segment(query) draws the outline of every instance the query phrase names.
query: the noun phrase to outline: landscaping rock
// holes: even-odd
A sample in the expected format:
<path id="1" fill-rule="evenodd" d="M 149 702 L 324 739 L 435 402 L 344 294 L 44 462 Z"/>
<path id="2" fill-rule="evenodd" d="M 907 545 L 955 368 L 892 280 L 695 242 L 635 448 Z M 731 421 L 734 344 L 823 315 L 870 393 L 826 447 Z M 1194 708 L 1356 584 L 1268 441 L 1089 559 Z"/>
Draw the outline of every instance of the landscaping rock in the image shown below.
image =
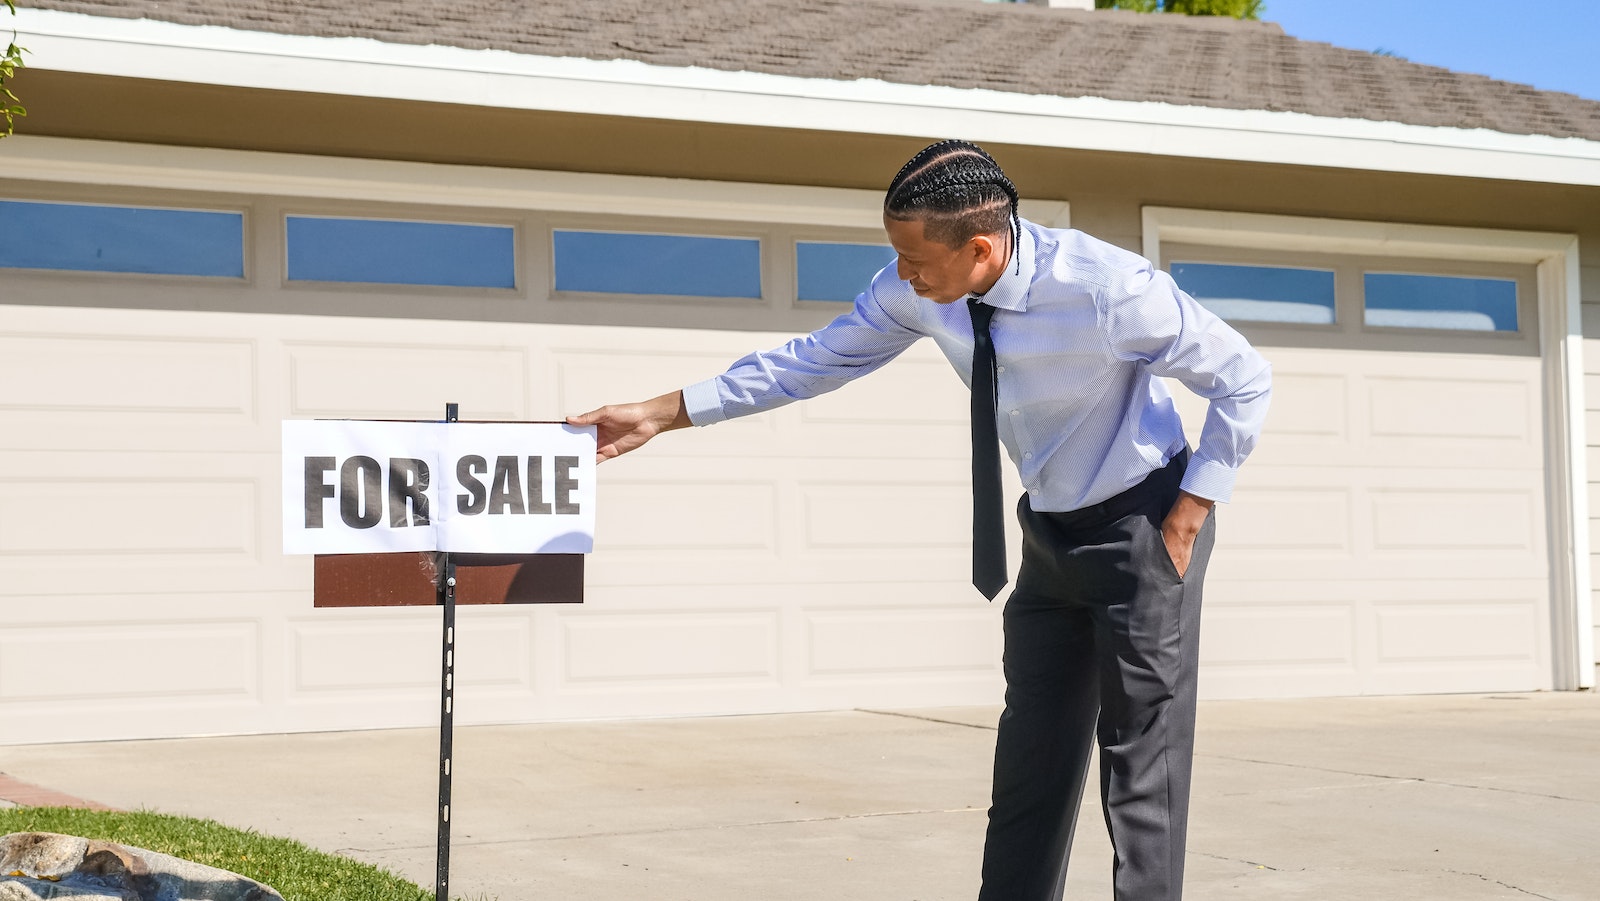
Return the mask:
<path id="1" fill-rule="evenodd" d="M 109 899 L 113 901 L 283 901 L 282 896 L 270 887 L 237 874 L 163 854 L 118 844 L 58 834 L 31 832 L 0 836 L 0 901 L 53 901 L 57 899 Z"/>

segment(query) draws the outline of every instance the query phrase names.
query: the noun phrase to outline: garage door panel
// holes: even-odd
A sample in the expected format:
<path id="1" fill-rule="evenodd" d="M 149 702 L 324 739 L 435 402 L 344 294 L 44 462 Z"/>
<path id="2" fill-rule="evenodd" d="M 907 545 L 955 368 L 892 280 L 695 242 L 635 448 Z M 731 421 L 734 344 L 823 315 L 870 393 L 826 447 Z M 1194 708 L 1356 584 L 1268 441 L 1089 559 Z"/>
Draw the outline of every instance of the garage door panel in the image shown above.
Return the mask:
<path id="1" fill-rule="evenodd" d="M 1389 489 L 1371 493 L 1373 549 L 1378 552 L 1472 550 L 1517 551 L 1529 554 L 1540 548 L 1541 524 L 1534 514 L 1542 505 L 1540 497 L 1533 492 L 1472 490 L 1444 491 L 1410 491 Z"/>
<path id="2" fill-rule="evenodd" d="M 1368 392 L 1369 432 L 1374 437 L 1460 440 L 1465 442 L 1490 441 L 1512 441 L 1528 446 L 1540 441 L 1538 426 L 1537 382 L 1520 373 L 1518 378 L 1503 379 L 1371 376 L 1365 380 Z"/>
<path id="3" fill-rule="evenodd" d="M 1272 697 L 1324 693 L 1346 676 L 1351 682 L 1340 691 L 1378 694 L 1444 690 L 1450 679 L 1464 677 L 1485 691 L 1497 678 L 1501 685 L 1536 687 L 1547 684 L 1543 649 L 1549 640 L 1542 612 L 1545 588 L 1542 580 L 1471 579 L 1441 580 L 1365 580 L 1355 590 L 1332 579 L 1311 578 L 1241 585 L 1209 578 L 1202 636 L 1202 697 Z M 1480 667 L 1495 675 L 1486 681 L 1475 670 Z"/>
<path id="4" fill-rule="evenodd" d="M 1218 511 L 1218 528 L 1224 532 L 1230 553 L 1270 554 L 1316 552 L 1321 556 L 1331 554 L 1346 558 L 1353 552 L 1352 509 L 1355 502 L 1352 489 L 1338 487 L 1274 487 L 1258 485 L 1237 489 L 1234 502 Z"/>
<path id="5" fill-rule="evenodd" d="M 1379 695 L 1527 691 L 1549 690 L 1549 679 L 1540 669 L 1518 660 L 1469 660 L 1456 662 L 1430 662 L 1374 664 L 1364 676 L 1358 693 Z"/>
<path id="6" fill-rule="evenodd" d="M 679 479 L 667 484 L 649 481 L 609 480 L 602 483 L 596 498 L 597 509 L 605 510 L 605 551 L 609 554 L 669 551 L 756 553 L 774 557 L 778 548 L 778 487 L 772 480 L 707 480 Z"/>
<path id="7" fill-rule="evenodd" d="M 255 446 L 266 432 L 258 405 L 258 343 L 227 334 L 182 338 L 158 334 L 83 334 L 40 332 L 9 332 L 0 338 L 0 447 L 18 450 L 92 446 L 105 449 L 145 449 L 180 442 L 197 449 L 241 449 Z"/>
<path id="8" fill-rule="evenodd" d="M 558 615 L 564 643 L 564 686 L 625 685 L 632 687 L 664 680 L 776 682 L 779 676 L 779 613 L 770 608 L 739 611 L 603 612 L 597 611 L 561 611 Z"/>
<path id="9" fill-rule="evenodd" d="M 694 597 L 702 590 L 720 586 L 745 586 L 754 598 L 773 582 L 814 586 L 820 591 L 834 592 L 846 590 L 843 586 L 862 585 L 867 597 L 886 586 L 912 581 L 946 580 L 970 593 L 971 555 L 965 550 L 925 550 L 894 548 L 846 548 L 810 554 L 801 559 L 723 551 L 711 559 L 699 554 L 688 560 L 684 552 L 592 555 L 586 567 L 585 582 L 590 589 L 632 588 L 650 582 L 673 588 L 683 597 Z"/>
<path id="10" fill-rule="evenodd" d="M 867 608 L 809 609 L 805 616 L 809 636 L 808 677 L 826 677 L 872 675 L 916 675 L 936 671 L 968 670 L 992 673 L 1000 655 L 1002 634 L 993 616 L 984 608 L 961 609 Z"/>
<path id="11" fill-rule="evenodd" d="M 6 385 L 0 411 L 39 410 L 69 414 L 116 412 L 144 414 L 190 414 L 252 417 L 254 410 L 255 343 L 247 340 L 203 339 L 175 340 L 158 336 L 118 335 L 62 335 L 13 333 L 0 336 L 0 384 Z"/>
<path id="12" fill-rule="evenodd" d="M 9 472 L 26 474 L 0 478 L 0 595 L 195 592 L 308 588 L 310 560 L 284 558 L 278 551 L 280 525 L 277 478 L 269 469 L 277 455 L 157 453 L 86 454 L 29 452 L 9 456 Z"/>
<path id="13" fill-rule="evenodd" d="M 176 697 L 230 698 L 242 701 L 257 698 L 260 687 L 259 624 L 250 620 L 161 623 L 133 620 L 10 627 L 0 636 L 0 702 L 27 701 L 59 702 L 74 701 L 101 702 L 118 699 L 170 699 Z M 63 661 L 95 662 L 95 666 L 63 665 Z"/>
<path id="14" fill-rule="evenodd" d="M 527 352 L 523 348 L 459 347 L 405 343 L 310 343 L 286 342 L 283 349 L 288 361 L 288 418 L 313 418 L 439 419 L 447 402 L 460 402 L 464 416 L 473 419 L 527 419 L 529 407 L 525 386 L 528 380 Z"/>
<path id="15" fill-rule="evenodd" d="M 971 486 L 946 482 L 884 484 L 886 483 L 803 483 L 799 486 L 803 508 L 803 550 L 822 551 L 857 548 L 880 550 L 908 545 L 925 549 L 967 550 L 971 543 Z"/>
<path id="16" fill-rule="evenodd" d="M 1324 556 L 1303 553 L 1292 556 L 1267 553 L 1234 552 L 1223 547 L 1219 536 L 1219 552 L 1214 554 L 1207 573 L 1207 594 L 1220 597 L 1219 590 L 1212 587 L 1219 582 L 1233 583 L 1237 594 L 1226 596 L 1231 600 L 1240 595 L 1253 595 L 1258 589 L 1252 583 L 1274 583 L 1295 580 L 1329 580 L 1342 585 L 1350 597 L 1364 595 L 1363 581 L 1368 580 L 1412 581 L 1422 584 L 1437 578 L 1470 578 L 1493 579 L 1542 575 L 1543 569 L 1525 555 L 1463 551 L 1436 552 L 1432 554 L 1397 554 L 1391 557 L 1375 556 L 1364 558 Z"/>
<path id="17" fill-rule="evenodd" d="M 169 565 L 186 558 L 188 565 L 248 565 L 257 562 L 258 482 L 254 479 L 166 479 L 143 476 L 79 478 L 67 477 L 52 479 L 0 479 L 0 558 L 30 556 L 68 558 L 79 564 L 118 557 L 121 563 Z"/>
<path id="18" fill-rule="evenodd" d="M 1536 660 L 1539 634 L 1536 599 L 1530 596 L 1496 601 L 1481 600 L 1470 604 L 1454 603 L 1415 603 L 1404 600 L 1378 602 L 1373 606 L 1376 625 L 1376 658 L 1379 665 L 1476 661 L 1517 662 L 1531 666 Z"/>
<path id="19" fill-rule="evenodd" d="M 440 617 L 435 610 L 396 610 L 369 611 L 358 615 L 320 611 L 313 616 L 295 618 L 286 622 L 290 702 L 324 703 L 338 697 L 393 695 L 438 697 L 440 658 Z M 529 618 L 518 609 L 505 614 L 500 611 L 473 611 L 473 616 L 457 618 L 459 658 L 456 673 L 464 695 L 485 691 L 531 690 Z"/>
<path id="20" fill-rule="evenodd" d="M 1208 605 L 1201 635 L 1201 661 L 1204 666 L 1225 666 L 1237 668 L 1265 666 L 1278 670 L 1291 665 L 1304 665 L 1325 673 L 1329 667 L 1354 668 L 1356 639 L 1356 617 L 1353 603 L 1306 603 L 1293 605 L 1271 606 Z"/>

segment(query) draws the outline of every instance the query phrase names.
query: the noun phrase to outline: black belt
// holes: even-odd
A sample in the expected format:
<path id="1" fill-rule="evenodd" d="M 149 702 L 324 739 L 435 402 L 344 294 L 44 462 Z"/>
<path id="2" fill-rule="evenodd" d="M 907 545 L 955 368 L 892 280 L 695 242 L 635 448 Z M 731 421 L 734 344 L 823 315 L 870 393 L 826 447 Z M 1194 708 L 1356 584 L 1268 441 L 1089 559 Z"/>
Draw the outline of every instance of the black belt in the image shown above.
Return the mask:
<path id="1" fill-rule="evenodd" d="M 1174 493 L 1181 481 L 1190 453 L 1186 446 L 1175 454 L 1163 468 L 1153 471 L 1137 484 L 1106 500 L 1070 511 L 1060 512 L 1046 512 L 1034 511 L 1036 515 L 1046 517 L 1065 529 L 1079 529 L 1115 521 L 1144 508 L 1154 493 Z"/>

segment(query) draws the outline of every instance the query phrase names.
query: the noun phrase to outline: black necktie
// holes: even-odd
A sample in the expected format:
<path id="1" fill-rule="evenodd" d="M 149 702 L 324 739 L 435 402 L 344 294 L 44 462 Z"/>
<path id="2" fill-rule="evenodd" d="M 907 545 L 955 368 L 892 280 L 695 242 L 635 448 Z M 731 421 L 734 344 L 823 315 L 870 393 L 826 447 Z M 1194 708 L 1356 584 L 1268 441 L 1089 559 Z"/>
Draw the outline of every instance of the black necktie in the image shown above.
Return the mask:
<path id="1" fill-rule="evenodd" d="M 974 355 L 971 384 L 972 464 L 973 496 L 973 585 L 991 601 L 1007 583 L 1003 510 L 999 448 L 996 421 L 996 356 L 990 333 L 990 324 L 995 308 L 970 297 L 968 303 L 974 334 Z"/>

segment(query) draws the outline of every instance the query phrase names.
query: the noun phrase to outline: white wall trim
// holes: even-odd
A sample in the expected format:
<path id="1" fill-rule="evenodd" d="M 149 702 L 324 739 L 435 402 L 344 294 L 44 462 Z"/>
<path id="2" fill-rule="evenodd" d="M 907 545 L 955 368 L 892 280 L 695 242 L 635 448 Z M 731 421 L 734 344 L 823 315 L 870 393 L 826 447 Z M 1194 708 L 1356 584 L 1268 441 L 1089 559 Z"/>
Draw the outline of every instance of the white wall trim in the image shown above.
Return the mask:
<path id="1" fill-rule="evenodd" d="M 0 142 L 0 177 L 19 180 L 395 203 L 660 217 L 838 227 L 881 229 L 882 194 L 878 191 L 358 159 L 250 151 L 192 148 L 18 135 Z M 1067 202 L 1024 198 L 1020 210 L 1025 217 L 1051 227 L 1068 227 L 1071 218 Z"/>
<path id="2" fill-rule="evenodd" d="M 1596 652 L 1594 640 L 1590 539 L 1588 493 L 1585 374 L 1581 316 L 1580 251 L 1578 238 L 1572 237 L 1563 251 L 1538 263 L 1541 310 L 1557 305 L 1565 310 L 1565 328 L 1559 331 L 1552 327 L 1545 329 L 1552 348 L 1559 347 L 1559 372 L 1552 372 L 1551 385 L 1558 395 L 1552 401 L 1564 405 L 1565 441 L 1561 448 L 1562 455 L 1551 462 L 1567 475 L 1568 489 L 1565 493 L 1567 532 L 1564 537 L 1567 551 L 1575 565 L 1570 577 L 1571 617 L 1576 633 L 1555 650 L 1570 650 L 1574 681 L 1557 687 L 1594 689 L 1595 685 Z"/>
<path id="3" fill-rule="evenodd" d="M 805 225 L 881 228 L 882 194 L 874 191 L 739 183 L 359 159 L 261 152 L 179 147 L 17 135 L 0 143 L 4 178 L 52 182 L 465 207 L 536 209 L 546 211 L 678 217 L 730 221 L 778 221 Z"/>
<path id="4" fill-rule="evenodd" d="M 1160 267 L 1162 242 L 1276 250 L 1517 263 L 1536 266 L 1543 360 L 1548 484 L 1547 517 L 1552 558 L 1551 626 L 1553 683 L 1557 689 L 1594 688 L 1595 656 L 1590 578 L 1588 487 L 1578 241 L 1575 235 L 1284 216 L 1158 207 L 1143 208 L 1143 245 L 1146 255 Z"/>
<path id="5" fill-rule="evenodd" d="M 490 50 L 391 44 L 368 39 L 309 37 L 21 8 L 16 23 L 32 67 L 47 70 L 267 89 L 699 122 L 903 136 L 960 135 L 978 141 L 1254 162 L 1419 173 L 1600 186 L 1600 142 L 1277 112 L 1049 96 L 863 80 L 843 81 L 645 64 L 637 61 L 546 57 Z"/>

